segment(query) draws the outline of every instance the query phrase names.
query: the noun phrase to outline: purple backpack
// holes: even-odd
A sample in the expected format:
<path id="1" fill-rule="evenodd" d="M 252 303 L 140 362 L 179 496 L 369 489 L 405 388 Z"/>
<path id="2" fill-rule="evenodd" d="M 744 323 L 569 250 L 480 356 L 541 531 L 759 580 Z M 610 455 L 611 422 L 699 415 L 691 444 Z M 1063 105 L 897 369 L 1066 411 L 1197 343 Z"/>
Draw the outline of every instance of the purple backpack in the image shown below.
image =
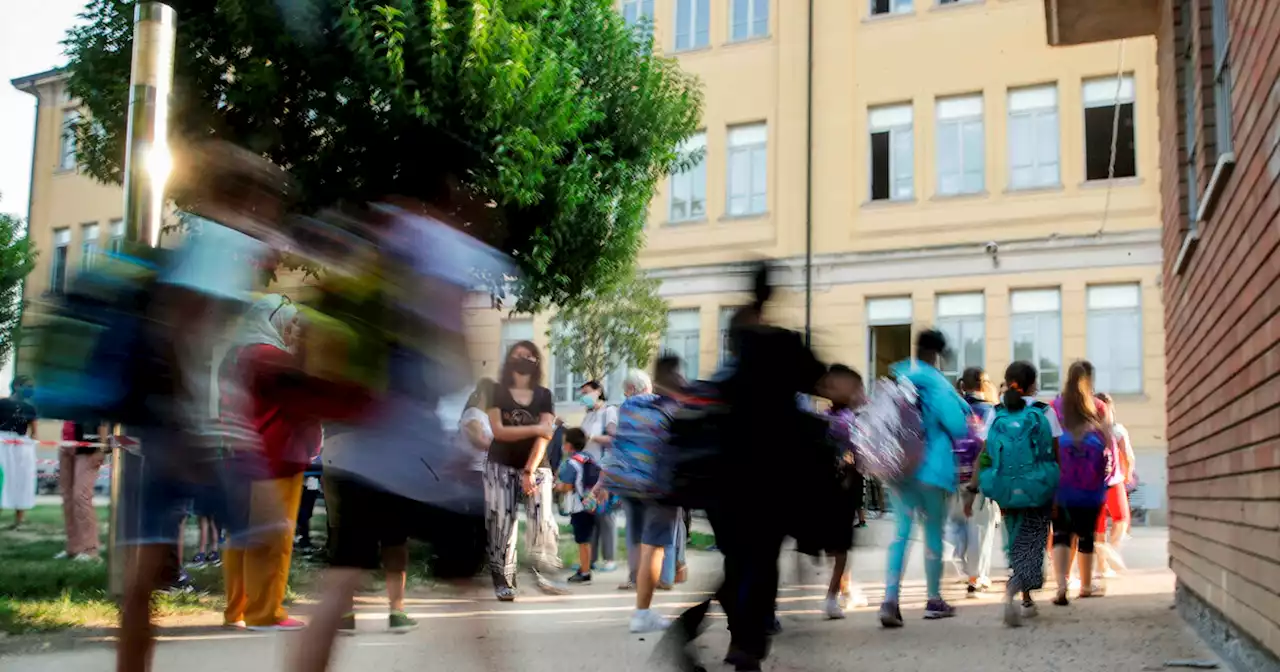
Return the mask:
<path id="1" fill-rule="evenodd" d="M 984 403 L 970 403 L 971 412 L 967 418 L 969 429 L 967 436 L 953 440 L 953 451 L 957 469 L 957 482 L 961 484 L 967 483 L 972 477 L 977 459 L 983 447 L 983 441 L 979 438 L 988 405 Z"/>
<path id="2" fill-rule="evenodd" d="M 883 378 L 876 381 L 874 391 L 868 403 L 857 415 L 853 424 L 852 440 L 856 447 L 856 459 L 859 470 L 865 475 L 887 483 L 902 482 L 914 477 L 924 458 L 924 432 L 918 392 L 912 383 L 904 377 L 896 379 Z"/>
<path id="3" fill-rule="evenodd" d="M 1060 477 L 1056 500 L 1060 505 L 1086 507 L 1097 506 L 1104 503 L 1110 477 L 1114 469 L 1111 452 L 1104 434 L 1097 430 L 1090 430 L 1077 437 L 1066 431 L 1059 439 L 1059 453 Z M 1061 423 L 1063 419 L 1062 403 L 1060 398 L 1053 402 L 1053 409 Z"/>

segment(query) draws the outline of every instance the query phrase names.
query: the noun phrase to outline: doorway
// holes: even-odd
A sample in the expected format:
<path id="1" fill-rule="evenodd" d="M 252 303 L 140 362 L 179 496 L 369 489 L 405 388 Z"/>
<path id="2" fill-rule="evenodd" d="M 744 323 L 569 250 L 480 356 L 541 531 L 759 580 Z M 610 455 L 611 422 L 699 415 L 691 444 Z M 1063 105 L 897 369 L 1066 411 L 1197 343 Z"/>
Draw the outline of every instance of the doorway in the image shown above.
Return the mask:
<path id="1" fill-rule="evenodd" d="M 911 324 L 896 324 L 871 326 L 869 338 L 870 348 L 870 358 L 869 367 L 872 379 L 876 379 L 888 376 L 890 366 L 895 363 L 909 358 L 911 354 Z"/>

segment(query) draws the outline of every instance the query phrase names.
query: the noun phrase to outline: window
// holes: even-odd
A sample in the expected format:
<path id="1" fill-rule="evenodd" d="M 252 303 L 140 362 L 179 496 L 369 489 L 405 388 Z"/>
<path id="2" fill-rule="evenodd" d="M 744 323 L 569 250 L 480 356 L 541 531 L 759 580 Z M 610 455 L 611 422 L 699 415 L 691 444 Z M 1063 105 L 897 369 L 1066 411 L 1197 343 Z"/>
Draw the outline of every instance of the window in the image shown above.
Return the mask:
<path id="1" fill-rule="evenodd" d="M 56 295 L 65 294 L 70 240 L 71 240 L 70 228 L 60 228 L 53 231 L 54 252 L 51 265 L 50 288 L 50 293 Z"/>
<path id="2" fill-rule="evenodd" d="M 1009 116 L 1009 151 L 1010 189 L 1021 189 L 1056 186 L 1060 184 L 1059 132 L 1057 91 L 1056 84 L 1010 90 L 1008 98 Z"/>
<path id="3" fill-rule="evenodd" d="M 759 214 L 766 212 L 767 176 L 767 126 L 763 123 L 729 128 L 728 137 L 728 214 L 732 216 Z"/>
<path id="4" fill-rule="evenodd" d="M 1232 84 L 1229 63 L 1229 30 L 1226 0 L 1212 0 L 1212 27 L 1214 71 L 1215 136 L 1218 157 L 1233 152 L 1231 89 Z"/>
<path id="5" fill-rule="evenodd" d="M 111 220 L 110 227 L 110 239 L 108 245 L 108 249 L 111 253 L 118 254 L 122 252 L 125 234 L 125 227 L 122 219 Z"/>
<path id="6" fill-rule="evenodd" d="M 99 228 L 97 224 L 90 223 L 82 226 L 82 248 L 81 263 L 84 268 L 91 268 L 95 262 L 98 252 Z"/>
<path id="7" fill-rule="evenodd" d="M 870 145 L 871 200 L 908 200 L 914 197 L 913 111 L 910 104 L 872 108 L 869 113 Z"/>
<path id="8" fill-rule="evenodd" d="M 735 41 L 768 36 L 769 0 L 730 0 L 731 13 L 730 28 L 730 40 Z"/>
<path id="9" fill-rule="evenodd" d="M 570 370 L 569 366 L 562 364 L 562 356 L 553 356 L 553 369 L 554 373 L 551 388 L 556 403 L 568 403 L 574 401 L 577 397 L 577 390 L 586 380 L 580 380 Z"/>
<path id="10" fill-rule="evenodd" d="M 1143 352 L 1142 348 L 1141 291 L 1139 284 L 1091 286 L 1087 291 L 1087 356 L 1096 369 L 1095 387 L 1100 391 L 1115 394 L 1136 394 L 1142 391 Z"/>
<path id="11" fill-rule="evenodd" d="M 710 0 L 676 0 L 675 50 L 679 51 L 705 47 L 709 45 Z"/>
<path id="12" fill-rule="evenodd" d="M 734 315 L 742 308 L 738 306 L 720 307 L 718 326 L 720 348 L 718 364 L 722 366 L 727 362 L 730 356 L 730 349 L 729 337 L 730 325 Z"/>
<path id="13" fill-rule="evenodd" d="M 1062 341 L 1061 300 L 1059 289 L 1043 290 L 1020 290 L 1011 293 L 1011 328 L 1012 356 L 1015 361 L 1027 361 L 1033 363 L 1039 371 L 1039 387 L 1041 392 L 1057 391 L 1061 382 Z"/>
<path id="14" fill-rule="evenodd" d="M 622 0 L 621 7 L 622 15 L 627 25 L 634 28 L 640 27 L 643 22 L 651 22 L 654 16 L 654 0 Z"/>
<path id="15" fill-rule="evenodd" d="M 510 349 L 517 343 L 521 341 L 534 341 L 534 327 L 531 319 L 511 319 L 502 321 L 501 330 L 501 340 L 499 356 L 499 370 L 505 363 L 505 359 Z"/>
<path id="16" fill-rule="evenodd" d="M 705 133 L 698 133 L 686 140 L 679 150 L 682 156 L 688 156 L 696 152 L 703 153 L 695 165 L 679 173 L 673 174 L 671 178 L 671 195 L 669 221 L 677 222 L 700 220 L 706 218 L 706 168 L 705 161 L 706 139 Z"/>
<path id="17" fill-rule="evenodd" d="M 687 379 L 696 379 L 699 375 L 699 354 L 700 312 L 697 308 L 669 311 L 667 330 L 663 337 L 661 347 L 663 352 L 669 352 L 679 356 L 682 361 L 682 371 Z"/>
<path id="18" fill-rule="evenodd" d="M 74 170 L 77 166 L 76 152 L 77 146 L 76 128 L 80 118 L 80 113 L 76 110 L 72 109 L 63 111 L 63 119 L 61 139 L 60 144 L 58 169 L 64 171 Z"/>
<path id="19" fill-rule="evenodd" d="M 897 14 L 904 14 L 911 13 L 913 9 L 912 0 L 870 0 L 870 11 L 872 15 Z"/>
<path id="20" fill-rule="evenodd" d="M 937 100 L 937 151 L 938 193 L 944 195 L 971 194 L 981 192 L 985 186 L 984 155 L 983 99 L 981 95 L 971 95 Z"/>
<path id="21" fill-rule="evenodd" d="M 937 299 L 937 328 L 946 335 L 950 352 L 944 359 L 942 371 L 949 381 L 955 383 L 967 367 L 983 367 L 985 363 L 985 303 L 983 293 L 941 294 Z"/>
<path id="22" fill-rule="evenodd" d="M 1086 180 L 1101 180 L 1132 177 L 1136 176 L 1136 160 L 1134 118 L 1134 82 L 1131 75 L 1085 80 L 1083 87 L 1083 95 L 1085 110 L 1085 136 Z"/>

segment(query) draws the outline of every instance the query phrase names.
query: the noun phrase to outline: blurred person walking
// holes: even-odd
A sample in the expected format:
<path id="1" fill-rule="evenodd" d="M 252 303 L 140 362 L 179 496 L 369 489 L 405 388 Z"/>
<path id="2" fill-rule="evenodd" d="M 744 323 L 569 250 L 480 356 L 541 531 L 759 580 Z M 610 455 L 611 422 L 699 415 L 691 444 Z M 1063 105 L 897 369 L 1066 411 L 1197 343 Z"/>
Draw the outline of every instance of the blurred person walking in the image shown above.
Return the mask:
<path id="1" fill-rule="evenodd" d="M 249 423 L 260 436 L 265 471 L 251 485 L 249 514 L 251 528 L 261 532 L 249 546 L 229 549 L 222 556 L 226 596 L 224 625 L 259 630 L 297 630 L 305 624 L 288 616 L 283 604 L 288 582 L 298 512 L 302 496 L 304 471 L 320 452 L 322 437 L 321 420 L 349 416 L 363 390 L 359 387 L 337 383 L 305 374 L 299 366 L 308 353 L 299 350 L 301 324 L 297 309 L 286 296 L 270 294 L 256 300 L 242 320 L 231 347 L 221 365 L 219 379 L 227 384 L 220 405 L 225 418 Z"/>
<path id="2" fill-rule="evenodd" d="M 532 342 L 522 341 L 510 347 L 501 371 L 499 384 L 487 410 L 494 437 L 488 456 L 484 482 L 489 561 L 496 596 L 501 601 L 513 601 L 516 596 L 518 510 L 523 503 L 526 513 L 526 548 L 538 587 L 546 593 L 558 594 L 564 591 L 542 574 L 559 568 L 558 527 L 554 519 L 553 476 L 546 455 L 547 446 L 555 430 L 554 401 L 550 390 L 542 386 L 543 371 L 539 349 Z"/>
<path id="3" fill-rule="evenodd" d="M 916 346 L 916 358 L 894 364 L 891 369 L 893 376 L 910 381 L 919 394 L 924 440 L 924 451 L 920 465 L 914 474 L 891 486 L 890 493 L 896 521 L 896 535 L 889 548 L 885 600 L 880 609 L 880 623 L 887 628 L 901 628 L 904 623 L 899 606 L 900 591 L 915 516 L 919 516 L 923 527 L 925 547 L 924 558 L 928 600 L 924 617 L 931 620 L 955 616 L 955 609 L 942 598 L 941 587 L 944 524 L 947 518 L 948 497 L 957 488 L 957 464 L 953 450 L 953 441 L 968 436 L 970 408 L 936 367 L 947 347 L 946 336 L 937 330 L 925 330 L 918 335 Z"/>
<path id="4" fill-rule="evenodd" d="M 23 525 L 27 511 L 34 509 L 37 484 L 36 445 L 34 441 L 37 410 L 30 402 L 33 390 L 31 381 L 27 376 L 18 375 L 11 381 L 11 395 L 0 400 L 0 486 L 0 510 L 14 510 L 14 518 L 10 529 L 17 530 Z"/>
<path id="5" fill-rule="evenodd" d="M 985 497 L 979 497 L 972 507 L 972 514 L 966 516 L 964 498 L 959 494 L 952 498 L 948 523 L 948 538 L 954 550 L 953 560 L 960 575 L 967 583 L 966 596 L 973 598 L 991 588 L 990 572 L 994 553 L 996 530 L 1001 513 L 998 506 Z M 996 401 L 993 387 L 985 371 L 979 367 L 970 367 L 963 372 L 957 383 L 957 389 L 970 408 L 971 436 L 957 442 L 957 447 L 970 440 L 978 444 L 979 451 L 985 438 L 984 421 Z M 960 484 L 968 483 L 975 470 L 962 464 L 959 472 Z M 957 460 L 962 459 L 958 449 Z M 977 458 L 976 450 L 971 457 Z"/>
<path id="6" fill-rule="evenodd" d="M 1123 570 L 1126 564 L 1118 551 L 1130 527 L 1131 517 L 1128 489 L 1134 482 L 1134 465 L 1136 460 L 1127 429 L 1116 420 L 1114 399 L 1108 394 L 1102 393 L 1095 396 L 1105 407 L 1104 421 L 1110 428 L 1112 460 L 1116 466 L 1108 484 L 1107 494 L 1096 530 L 1096 538 L 1099 551 L 1095 575 L 1104 579 L 1115 577 L 1118 570 Z M 1107 519 L 1111 520 L 1111 527 L 1108 534 Z"/>
<path id="7" fill-rule="evenodd" d="M 100 469 L 105 460 L 105 452 L 98 446 L 65 445 L 69 443 L 82 443 L 99 440 L 99 428 L 80 423 L 64 422 L 62 432 L 63 445 L 59 449 L 59 470 L 58 477 L 62 503 L 66 541 L 65 549 L 56 555 L 54 559 L 70 559 L 78 561 L 95 561 L 99 559 L 100 536 L 99 525 L 93 502 L 95 484 L 99 476 Z"/>

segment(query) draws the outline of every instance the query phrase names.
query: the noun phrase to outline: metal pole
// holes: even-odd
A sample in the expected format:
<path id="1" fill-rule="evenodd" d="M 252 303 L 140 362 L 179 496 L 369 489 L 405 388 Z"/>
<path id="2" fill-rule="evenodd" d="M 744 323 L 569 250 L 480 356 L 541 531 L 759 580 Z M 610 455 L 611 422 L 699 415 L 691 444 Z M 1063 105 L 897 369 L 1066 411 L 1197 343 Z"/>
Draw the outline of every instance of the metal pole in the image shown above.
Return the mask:
<path id="1" fill-rule="evenodd" d="M 159 244 L 164 202 L 164 191 L 170 165 L 167 141 L 168 134 L 169 98 L 172 86 L 176 33 L 176 13 L 170 6 L 156 2 L 144 2 L 136 5 L 135 12 L 126 152 L 124 170 L 124 216 L 127 240 L 153 248 Z M 117 596 L 123 593 L 125 561 L 119 551 L 118 538 L 121 531 L 125 471 L 126 459 L 118 441 L 112 441 L 111 501 L 108 546 L 110 593 Z M 117 425 L 111 435 L 120 436 L 121 428 Z"/>
<path id="2" fill-rule="evenodd" d="M 808 7 L 807 74 L 806 165 L 805 227 L 805 314 L 804 318 L 806 347 L 812 348 L 813 278 L 812 264 L 813 258 L 813 214 L 812 210 L 813 190 L 812 180 L 813 172 L 813 118 L 814 96 L 813 88 L 814 60 L 814 36 L 815 0 L 809 0 Z"/>

